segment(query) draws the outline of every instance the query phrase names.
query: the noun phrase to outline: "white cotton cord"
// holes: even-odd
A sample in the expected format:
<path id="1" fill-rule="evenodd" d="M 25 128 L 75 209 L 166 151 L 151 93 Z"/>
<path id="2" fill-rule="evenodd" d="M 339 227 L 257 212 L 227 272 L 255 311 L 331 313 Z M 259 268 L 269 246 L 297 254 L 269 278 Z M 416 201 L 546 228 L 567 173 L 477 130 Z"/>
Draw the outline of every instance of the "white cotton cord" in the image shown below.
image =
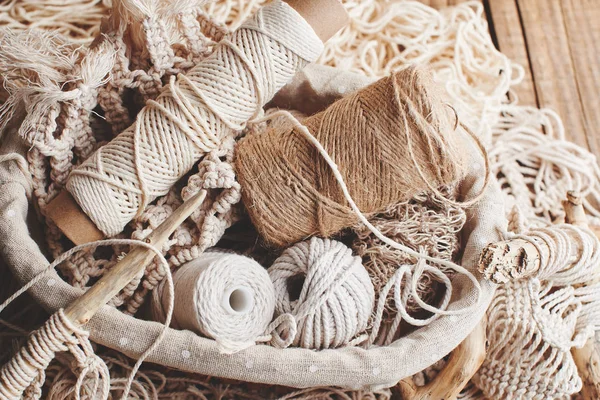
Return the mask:
<path id="1" fill-rule="evenodd" d="M 0 313 L 13 301 L 22 294 L 42 280 L 46 275 L 50 271 L 79 251 L 100 246 L 126 245 L 143 247 L 155 253 L 164 269 L 169 293 L 174 293 L 173 278 L 167 261 L 159 250 L 151 244 L 142 241 L 126 239 L 107 239 L 75 246 L 62 254 L 46 267 L 45 270 L 39 273 L 0 305 Z M 171 294 L 171 300 L 167 305 L 166 310 L 165 323 L 159 334 L 150 346 L 142 353 L 133 367 L 126 383 L 123 389 L 123 393 L 120 399 L 127 399 L 134 379 L 136 374 L 144 360 L 158 347 L 164 338 L 172 318 L 174 305 Z M 83 329 L 75 327 L 72 323 L 65 318 L 61 319 L 73 326 L 70 331 L 78 332 L 79 341 L 76 343 L 84 347 L 87 357 L 93 357 L 103 377 L 102 380 L 107 384 L 104 378 L 109 379 L 109 374 L 104 372 L 106 368 L 102 360 L 93 354 L 93 349 L 86 344 L 88 334 Z M 108 399 L 109 393 L 107 390 L 101 393 L 100 400 Z M 78 377 L 78 383 L 84 379 L 85 375 Z M 54 315 L 61 315 L 62 311 Z M 86 372 L 85 368 L 81 373 Z"/>
<path id="2" fill-rule="evenodd" d="M 551 281 L 558 285 L 574 285 L 586 283 L 600 272 L 600 241 L 594 233 L 588 228 L 580 227 L 570 224 L 558 224 L 540 228 L 532 229 L 521 235 L 509 235 L 510 239 L 519 239 L 531 243 L 536 249 L 540 256 L 540 266 L 537 275 L 540 279 Z"/>
<path id="3" fill-rule="evenodd" d="M 561 286 L 553 288 L 548 284 L 542 286 L 541 282 L 537 279 L 533 279 L 527 284 L 531 300 L 531 305 L 533 309 L 532 318 L 539 328 L 544 340 L 550 344 L 566 352 L 570 351 L 573 347 L 577 348 L 581 348 L 593 333 L 593 331 L 590 326 L 586 326 L 581 329 L 577 329 L 576 321 L 579 319 L 582 309 L 582 303 L 576 298 L 574 286 Z M 567 325 L 571 329 L 560 329 Z M 553 314 L 560 318 L 552 318 Z"/>
<path id="4" fill-rule="evenodd" d="M 575 288 L 575 295 L 582 305 L 581 311 L 577 323 L 577 329 L 582 330 L 588 327 L 596 332 L 600 331 L 600 282 L 596 281 L 581 285 Z"/>
<path id="5" fill-rule="evenodd" d="M 207 153 L 218 148 L 223 141 L 235 136 L 252 119 L 261 114 L 263 105 L 304 66 L 317 58 L 324 45 L 307 21 L 291 7 L 280 0 L 276 0 L 258 11 L 254 17 L 218 44 L 214 52 L 184 74 L 173 78 L 156 100 L 151 100 L 139 113 L 135 123 L 99 150 L 71 173 L 66 187 L 83 210 L 103 233 L 109 237 L 121 232 L 126 224 L 141 213 L 154 198 L 162 196 Z"/>
<path id="6" fill-rule="evenodd" d="M 488 349 L 484 362 L 473 378 L 473 382 L 482 390 L 486 398 L 528 399 L 549 399 L 568 398 L 581 390 L 582 382 L 571 354 L 572 347 L 582 346 L 592 332 L 588 327 L 578 328 L 583 307 L 572 286 L 556 286 L 551 282 L 542 282 L 536 278 L 511 281 L 500 286 L 488 309 L 487 315 Z"/>
<path id="7" fill-rule="evenodd" d="M 326 349 L 362 343 L 366 338 L 364 333 L 371 315 L 374 301 L 374 290 L 369 276 L 362 264 L 361 258 L 352 254 L 352 250 L 342 243 L 334 240 L 313 237 L 310 240 L 298 243 L 285 250 L 269 269 L 269 274 L 274 286 L 276 303 L 275 308 L 277 319 L 271 324 L 272 342 L 276 347 L 286 347 L 290 345 L 313 349 Z"/>
<path id="8" fill-rule="evenodd" d="M 600 210 L 596 209 L 600 194 L 600 168 L 594 155 L 587 150 L 571 142 L 566 140 L 564 127 L 558 115 L 553 110 L 507 104 L 500 109 L 502 117 L 494 131 L 494 143 L 489 152 L 493 170 L 497 173 L 500 184 L 507 198 L 508 209 L 517 204 L 527 220 L 529 226 L 545 226 L 549 220 L 564 213 L 560 205 L 567 191 L 572 190 L 579 191 L 584 199 L 583 203 L 587 213 L 592 217 L 600 217 Z"/>
<path id="9" fill-rule="evenodd" d="M 275 307 L 275 297 L 273 285 L 266 270 L 255 261 L 247 257 L 231 253 L 209 251 L 180 267 L 174 275 L 174 311 L 172 323 L 174 327 L 193 331 L 215 340 L 220 352 L 227 354 L 233 354 L 254 345 L 259 341 L 272 320 Z M 153 293 L 153 314 L 158 321 L 164 320 L 164 311 L 173 301 L 169 292 L 164 292 L 161 286 Z"/>
<path id="10" fill-rule="evenodd" d="M 342 176 L 335 162 L 330 156 L 322 145 L 312 134 L 294 115 L 287 111 L 281 110 L 263 118 L 259 122 L 281 116 L 285 116 L 293 123 L 294 127 L 300 131 L 308 141 L 314 145 L 331 169 L 333 174 L 350 206 L 361 222 L 380 240 L 393 248 L 400 250 L 415 258 L 420 259 L 449 268 L 466 277 L 471 281 L 477 293 L 477 300 L 465 308 L 454 310 L 440 309 L 435 312 L 439 315 L 459 315 L 467 313 L 477 308 L 480 301 L 481 293 L 481 286 L 476 276 L 470 271 L 454 262 L 429 256 L 413 250 L 410 248 L 387 237 L 371 224 L 355 203 L 350 194 Z M 416 286 L 414 282 L 411 287 Z"/>

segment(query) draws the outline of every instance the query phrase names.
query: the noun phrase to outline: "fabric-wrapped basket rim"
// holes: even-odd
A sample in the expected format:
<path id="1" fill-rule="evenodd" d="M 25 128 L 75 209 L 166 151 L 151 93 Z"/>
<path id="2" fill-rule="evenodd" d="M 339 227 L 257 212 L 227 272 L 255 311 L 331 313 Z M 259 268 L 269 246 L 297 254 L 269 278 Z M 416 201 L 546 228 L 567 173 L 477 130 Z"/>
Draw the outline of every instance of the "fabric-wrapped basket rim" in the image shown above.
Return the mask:
<path id="1" fill-rule="evenodd" d="M 476 274 L 481 286 L 480 301 L 466 313 L 441 316 L 428 325 L 400 338 L 389 346 L 366 349 L 351 347 L 318 351 L 300 348 L 279 349 L 266 345 L 257 345 L 232 355 L 220 354 L 216 342 L 189 331 L 182 331 L 169 328 L 159 347 L 148 357 L 147 361 L 189 372 L 243 381 L 300 388 L 323 386 L 336 386 L 351 389 L 390 387 L 400 380 L 421 371 L 452 351 L 474 328 L 483 316 L 493 296 L 494 285 L 485 280 L 476 271 L 479 254 L 487 244 L 501 240 L 501 234 L 505 229 L 504 207 L 497 182 L 493 178 L 482 199 L 467 210 L 467 221 L 463 230 L 463 266 Z M 0 147 L 6 161 L 0 164 L 0 251 L 16 278 L 23 284 L 45 270 L 49 263 L 36 242 L 31 236 L 27 223 L 29 212 L 34 213 L 28 203 L 29 182 L 15 159 L 23 156 L 26 150 L 15 132 L 7 132 Z M 137 358 L 150 346 L 163 328 L 160 323 L 138 319 L 124 314 L 113 307 L 105 306 L 86 326 L 92 341 L 119 351 L 132 358 Z M 69 285 L 53 270 L 48 270 L 44 279 L 30 289 L 30 295 L 51 314 L 69 304 L 83 292 Z M 466 151 L 470 156 L 469 172 L 461 184 L 461 197 L 470 198 L 481 190 L 484 179 L 482 172 L 483 158 L 472 144 Z M 461 309 L 474 304 L 478 291 L 464 276 L 458 275 L 453 279 L 455 290 L 449 310 Z"/>

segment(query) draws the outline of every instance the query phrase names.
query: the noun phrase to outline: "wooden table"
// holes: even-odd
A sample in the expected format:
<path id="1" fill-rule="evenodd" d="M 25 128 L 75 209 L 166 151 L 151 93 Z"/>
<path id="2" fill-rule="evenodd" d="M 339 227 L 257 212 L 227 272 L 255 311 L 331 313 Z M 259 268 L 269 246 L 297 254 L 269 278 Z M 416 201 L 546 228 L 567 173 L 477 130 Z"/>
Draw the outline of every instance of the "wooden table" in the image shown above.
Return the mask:
<path id="1" fill-rule="evenodd" d="M 475 0 L 482 2 L 485 8 L 491 33 L 497 47 L 510 58 L 525 67 L 526 75 L 524 81 L 515 89 L 520 104 L 552 108 L 562 117 L 568 139 L 592 151 L 596 156 L 600 156 L 600 0 Z M 426 4 L 438 8 L 460 3 L 467 0 L 420 0 Z"/>

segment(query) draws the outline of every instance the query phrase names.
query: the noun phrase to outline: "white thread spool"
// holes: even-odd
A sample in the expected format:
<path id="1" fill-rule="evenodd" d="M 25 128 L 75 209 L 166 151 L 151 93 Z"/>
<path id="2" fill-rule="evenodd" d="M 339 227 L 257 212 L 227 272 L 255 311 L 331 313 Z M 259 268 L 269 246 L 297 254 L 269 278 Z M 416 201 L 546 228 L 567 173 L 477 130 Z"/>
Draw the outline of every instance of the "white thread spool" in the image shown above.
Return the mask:
<path id="1" fill-rule="evenodd" d="M 275 302 L 273 285 L 266 270 L 254 260 L 240 255 L 221 252 L 208 252 L 178 269 L 173 276 L 175 293 L 172 325 L 180 329 L 188 329 L 214 339 L 219 343 L 222 352 L 231 353 L 241 350 L 255 344 L 257 338 L 264 334 L 273 317 Z M 161 286 L 155 293 L 153 303 L 155 318 L 164 321 L 164 313 L 169 301 L 168 292 Z"/>
<path id="2" fill-rule="evenodd" d="M 334 348 L 350 344 L 359 334 L 365 330 L 373 309 L 374 301 L 374 289 L 370 278 L 359 257 L 352 255 L 352 251 L 341 242 L 314 237 L 309 241 L 301 242 L 285 250 L 270 268 L 269 273 L 275 287 L 276 305 L 276 312 L 278 316 L 286 314 L 289 318 L 278 328 L 278 333 L 286 344 L 290 342 L 295 346 L 319 349 Z M 294 295 L 298 288 L 294 287 L 294 280 L 304 279 L 299 295 Z M 293 340 L 289 336 L 296 332 Z M 289 323 L 297 325 L 288 328 Z"/>

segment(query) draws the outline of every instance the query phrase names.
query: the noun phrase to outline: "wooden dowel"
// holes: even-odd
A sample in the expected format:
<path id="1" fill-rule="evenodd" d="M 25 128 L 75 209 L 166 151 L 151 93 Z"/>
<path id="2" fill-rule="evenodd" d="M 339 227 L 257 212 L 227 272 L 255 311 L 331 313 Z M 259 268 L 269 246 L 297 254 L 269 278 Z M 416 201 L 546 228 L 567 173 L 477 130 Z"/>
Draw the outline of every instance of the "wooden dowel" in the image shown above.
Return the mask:
<path id="1" fill-rule="evenodd" d="M 563 206 L 565 213 L 565 222 L 576 226 L 588 228 L 588 223 L 584 208 L 583 207 L 583 200 L 581 196 L 578 192 L 574 191 L 567 191 L 567 199 L 563 202 Z"/>
<path id="2" fill-rule="evenodd" d="M 137 247 L 133 249 L 86 292 L 72 303 L 65 310 L 65 316 L 77 326 L 85 325 L 102 306 L 106 304 L 134 279 L 152 260 L 157 255 L 149 249 L 144 247 Z M 155 247 L 160 248 L 179 225 L 195 210 L 201 205 L 206 196 L 206 191 L 202 190 L 186 201 L 152 232 L 143 241 Z"/>
<path id="3" fill-rule="evenodd" d="M 485 278 L 497 284 L 501 284 L 506 283 L 511 280 L 521 279 L 535 275 L 539 270 L 541 265 L 541 256 L 537 248 L 529 241 L 517 238 L 488 245 L 483 251 L 479 263 L 479 269 Z"/>

